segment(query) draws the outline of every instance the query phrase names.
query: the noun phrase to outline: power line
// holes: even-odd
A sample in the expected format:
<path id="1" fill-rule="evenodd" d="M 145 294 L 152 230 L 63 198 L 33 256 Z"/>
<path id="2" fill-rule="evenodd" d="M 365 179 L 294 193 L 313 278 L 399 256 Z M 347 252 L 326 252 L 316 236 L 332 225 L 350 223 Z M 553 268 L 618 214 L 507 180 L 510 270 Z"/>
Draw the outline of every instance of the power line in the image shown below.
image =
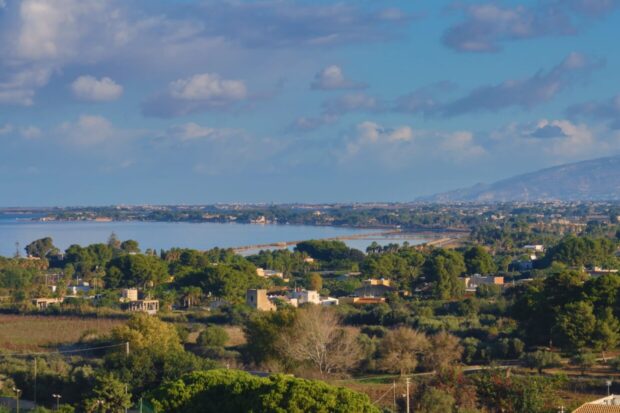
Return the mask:
<path id="1" fill-rule="evenodd" d="M 20 357 L 43 356 L 73 353 L 77 353 L 109 348 L 120 347 L 122 346 L 127 347 L 129 342 L 123 342 L 123 343 L 111 345 L 94 347 L 87 348 L 81 349 L 69 350 L 50 352 L 43 352 L 21 353 L 16 353 L 4 354 L 0 353 L 0 357 Z"/>

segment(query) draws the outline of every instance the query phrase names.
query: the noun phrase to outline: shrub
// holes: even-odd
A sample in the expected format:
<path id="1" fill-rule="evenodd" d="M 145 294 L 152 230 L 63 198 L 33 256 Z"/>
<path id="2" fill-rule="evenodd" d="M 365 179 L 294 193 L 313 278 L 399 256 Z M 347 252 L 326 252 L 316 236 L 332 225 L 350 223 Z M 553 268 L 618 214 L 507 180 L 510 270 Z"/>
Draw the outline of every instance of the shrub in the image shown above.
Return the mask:
<path id="1" fill-rule="evenodd" d="M 203 347 L 224 347 L 229 339 L 228 334 L 224 328 L 215 325 L 211 325 L 201 332 L 198 338 L 198 344 Z"/>

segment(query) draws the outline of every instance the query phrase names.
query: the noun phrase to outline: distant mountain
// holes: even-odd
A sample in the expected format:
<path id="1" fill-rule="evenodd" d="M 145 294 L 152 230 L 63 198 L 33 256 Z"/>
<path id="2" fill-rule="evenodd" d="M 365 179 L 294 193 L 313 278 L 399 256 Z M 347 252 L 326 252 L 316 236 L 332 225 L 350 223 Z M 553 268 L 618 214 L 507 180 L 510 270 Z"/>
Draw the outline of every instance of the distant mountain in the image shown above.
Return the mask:
<path id="1" fill-rule="evenodd" d="M 439 202 L 499 202 L 522 201 L 544 201 L 553 200 L 572 201 L 595 200 L 620 200 L 620 156 L 615 156 L 561 165 L 513 177 L 488 184 L 478 184 L 472 187 L 438 194 L 420 199 L 424 201 Z"/>

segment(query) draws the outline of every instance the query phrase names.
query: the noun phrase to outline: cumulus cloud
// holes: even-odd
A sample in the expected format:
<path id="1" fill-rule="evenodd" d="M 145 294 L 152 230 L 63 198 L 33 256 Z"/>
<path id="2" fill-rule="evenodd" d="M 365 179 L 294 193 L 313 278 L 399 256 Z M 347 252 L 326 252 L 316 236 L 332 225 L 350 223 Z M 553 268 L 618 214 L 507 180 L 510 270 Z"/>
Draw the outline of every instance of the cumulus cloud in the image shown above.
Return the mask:
<path id="1" fill-rule="evenodd" d="M 362 83 L 356 82 L 346 79 L 341 68 L 335 65 L 331 65 L 323 69 L 315 75 L 314 81 L 311 84 L 311 88 L 315 90 L 326 90 L 349 89 L 359 89 L 367 87 Z"/>
<path id="2" fill-rule="evenodd" d="M 543 125 L 538 125 L 534 131 L 529 134 L 531 137 L 544 139 L 551 138 L 565 137 L 568 135 L 564 131 L 560 126 L 556 124 L 551 124 L 546 121 Z"/>
<path id="3" fill-rule="evenodd" d="M 414 136 L 412 127 L 406 126 L 402 126 L 394 128 L 386 128 L 374 122 L 366 121 L 357 125 L 357 138 L 358 142 L 365 143 L 397 142 L 402 141 L 408 141 L 412 140 Z"/>
<path id="4" fill-rule="evenodd" d="M 602 156 L 620 148 L 620 141 L 615 142 L 612 135 L 605 128 L 594 127 L 581 123 L 575 123 L 565 119 L 541 119 L 535 122 L 519 123 L 512 123 L 490 133 L 490 139 L 494 142 L 493 147 L 494 154 L 502 152 L 507 154 L 522 153 L 533 157 L 540 156 L 548 156 L 558 162 L 564 162 L 591 157 Z"/>
<path id="5" fill-rule="evenodd" d="M 99 102 L 112 101 L 120 98 L 123 93 L 123 87 L 108 77 L 105 77 L 98 79 L 92 76 L 80 76 L 72 82 L 71 87 L 73 94 L 77 99 L 86 101 Z"/>
<path id="6" fill-rule="evenodd" d="M 442 131 L 415 129 L 407 125 L 388 127 L 374 121 L 364 121 L 356 125 L 354 130 L 345 141 L 345 146 L 342 150 L 339 157 L 340 161 L 365 162 L 378 163 L 385 167 L 392 169 L 398 169 L 412 166 L 412 162 L 430 162 L 444 163 L 465 162 L 485 156 L 488 152 L 477 140 L 472 132 L 466 131 Z"/>
<path id="7" fill-rule="evenodd" d="M 443 105 L 437 111 L 444 116 L 452 116 L 481 111 L 496 111 L 514 106 L 528 109 L 545 102 L 549 101 L 561 92 L 584 80 L 594 70 L 602 65 L 602 61 L 596 61 L 580 53 L 571 53 L 560 63 L 547 72 L 539 71 L 529 78 L 507 80 L 499 84 L 482 86 L 473 90 L 467 95 L 452 102 Z"/>
<path id="8" fill-rule="evenodd" d="M 502 44 L 508 41 L 556 35 L 571 35 L 577 33 L 582 25 L 593 19 L 601 17 L 619 6 L 619 3 L 613 0 L 558 0 L 550 2 L 540 1 L 531 6 L 520 5 L 509 7 L 500 5 L 496 2 L 489 2 L 478 4 L 457 4 L 454 8 L 464 13 L 464 19 L 447 29 L 443 35 L 443 43 L 448 47 L 463 52 L 496 52 L 502 49 Z"/>
<path id="9" fill-rule="evenodd" d="M 79 62 L 80 64 L 97 62 L 102 58 L 118 52 L 119 47 L 126 43 L 129 34 L 137 26 L 128 24 L 125 14 L 117 5 L 117 1 L 91 0 L 23 0 L 25 1 L 8 3 L 0 31 L 0 51 L 3 55 L 0 65 L 0 103 L 22 105 L 32 105 L 37 90 L 48 84 L 52 76 L 67 65 Z"/>
<path id="10" fill-rule="evenodd" d="M 440 146 L 450 158 L 458 160 L 466 160 L 486 154 L 485 148 L 475 142 L 473 133 L 466 131 L 459 131 L 446 134 L 441 140 Z"/>
<path id="11" fill-rule="evenodd" d="M 200 125 L 193 122 L 183 124 L 171 127 L 168 131 L 168 135 L 183 142 L 208 139 L 209 140 L 224 139 L 232 137 L 236 135 L 240 135 L 243 131 L 238 129 L 214 128 Z"/>
<path id="12" fill-rule="evenodd" d="M 82 115 L 74 122 L 64 122 L 59 129 L 60 134 L 68 144 L 79 146 L 91 146 L 105 143 L 118 138 L 122 137 L 120 132 L 116 130 L 110 121 L 104 117 L 96 115 Z"/>
<path id="13" fill-rule="evenodd" d="M 170 83 L 167 90 L 152 97 L 143 103 L 143 113 L 147 115 L 164 117 L 184 115 L 190 113 L 202 111 L 227 109 L 249 97 L 244 81 L 223 79 L 218 74 L 204 73 L 185 78 L 176 80 Z"/>

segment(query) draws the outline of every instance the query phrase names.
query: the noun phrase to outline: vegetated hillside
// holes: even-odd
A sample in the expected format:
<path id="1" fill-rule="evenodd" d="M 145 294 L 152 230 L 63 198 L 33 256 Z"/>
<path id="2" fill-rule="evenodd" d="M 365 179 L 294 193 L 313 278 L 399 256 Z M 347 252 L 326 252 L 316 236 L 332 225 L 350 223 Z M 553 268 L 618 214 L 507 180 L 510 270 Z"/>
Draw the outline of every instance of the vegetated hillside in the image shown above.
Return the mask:
<path id="1" fill-rule="evenodd" d="M 421 200 L 436 202 L 496 202 L 560 200 L 564 201 L 583 200 L 620 200 L 620 156 L 615 156 L 561 165 L 501 180 L 491 184 L 478 184 L 472 187 L 455 190 L 427 197 Z"/>

